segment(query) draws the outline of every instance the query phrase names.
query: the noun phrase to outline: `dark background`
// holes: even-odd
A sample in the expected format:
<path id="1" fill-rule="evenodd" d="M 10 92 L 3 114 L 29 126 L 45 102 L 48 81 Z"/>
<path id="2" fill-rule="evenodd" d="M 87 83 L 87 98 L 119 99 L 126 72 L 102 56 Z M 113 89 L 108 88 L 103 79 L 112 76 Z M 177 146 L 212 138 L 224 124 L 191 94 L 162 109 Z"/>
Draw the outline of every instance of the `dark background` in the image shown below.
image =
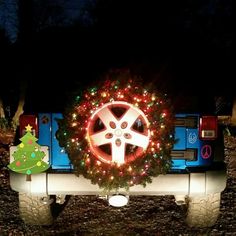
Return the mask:
<path id="1" fill-rule="evenodd" d="M 40 112 L 52 112 L 63 111 L 70 103 L 70 97 L 77 91 L 97 80 L 100 74 L 111 68 L 129 68 L 134 72 L 141 75 L 147 82 L 151 81 L 162 92 L 167 92 L 175 105 L 180 108 L 186 105 L 192 110 L 199 109 L 207 113 L 216 112 L 215 101 L 220 101 L 219 106 L 228 107 L 234 96 L 235 62 L 233 49 L 235 29 L 233 17 L 233 0 L 188 0 L 178 1 L 174 0 L 152 1 L 124 0 L 98 0 L 84 1 L 92 4 L 82 9 L 73 7 L 76 1 L 68 0 L 66 5 L 59 4 L 59 0 L 19 0 L 18 11 L 10 15 L 5 12 L 1 12 L 3 3 L 6 9 L 13 0 L 0 0 L 0 94 L 6 106 L 10 106 L 10 110 L 6 108 L 12 115 L 19 98 L 19 93 L 23 82 L 27 84 L 25 107 L 25 113 Z M 99 234 L 119 232 L 152 235 L 162 234 L 173 235 L 199 235 L 203 234 L 216 235 L 235 235 L 235 180 L 227 183 L 228 188 L 222 193 L 221 215 L 216 225 L 206 232 L 196 231 L 187 227 L 184 221 L 184 211 L 176 206 L 172 197 L 161 197 L 148 201 L 140 197 L 140 202 L 128 211 L 113 209 L 109 210 L 102 200 L 95 201 L 89 198 L 73 197 L 70 204 L 52 227 L 46 228 L 26 226 L 19 217 L 17 198 L 17 194 L 9 188 L 9 179 L 6 169 L 1 174 L 0 185 L 4 187 L 0 193 L 3 200 L 2 209 L 3 215 L 0 227 L 6 233 L 40 235 L 44 234 L 59 235 L 68 234 L 72 235 Z M 227 172 L 230 180 L 230 173 L 234 173 L 230 164 Z M 8 162 L 7 158 L 1 158 L 1 162 Z M 225 160 L 230 159 L 228 153 Z M 78 17 L 79 10 L 83 13 Z M 18 36 L 12 41 L 14 35 Z"/>
<path id="2" fill-rule="evenodd" d="M 72 0 L 70 13 L 65 14 L 66 6 L 55 0 L 48 3 L 42 1 L 19 1 L 19 9 L 17 13 L 19 25 L 16 42 L 12 42 L 7 38 L 2 30 L 0 39 L 1 63 L 1 94 L 9 104 L 16 104 L 18 91 L 23 80 L 27 82 L 25 112 L 52 111 L 62 111 L 70 102 L 70 98 L 74 91 L 78 91 L 97 79 L 103 73 L 112 68 L 129 68 L 135 73 L 140 75 L 147 81 L 151 81 L 161 91 L 169 94 L 174 103 L 179 104 L 179 100 L 188 100 L 189 105 L 200 102 L 201 107 L 212 108 L 216 98 L 223 96 L 228 103 L 234 95 L 234 88 L 233 83 L 235 76 L 233 54 L 234 28 L 232 8 L 232 1 L 197 1 L 185 0 L 180 2 L 176 1 L 145 1 L 105 0 L 89 1 L 91 4 L 82 9 L 82 17 L 76 18 L 68 24 L 66 20 L 79 10 L 74 8 Z"/>

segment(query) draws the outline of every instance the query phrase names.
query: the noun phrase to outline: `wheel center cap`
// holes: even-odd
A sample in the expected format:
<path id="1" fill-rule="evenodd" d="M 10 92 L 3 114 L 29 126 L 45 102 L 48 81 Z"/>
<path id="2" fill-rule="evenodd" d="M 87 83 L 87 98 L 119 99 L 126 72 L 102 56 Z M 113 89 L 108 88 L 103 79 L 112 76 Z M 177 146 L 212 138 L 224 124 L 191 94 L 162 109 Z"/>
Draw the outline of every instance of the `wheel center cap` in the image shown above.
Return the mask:
<path id="1" fill-rule="evenodd" d="M 116 129 L 115 132 L 114 132 L 117 137 L 123 136 L 122 135 L 122 130 L 118 129 Z"/>

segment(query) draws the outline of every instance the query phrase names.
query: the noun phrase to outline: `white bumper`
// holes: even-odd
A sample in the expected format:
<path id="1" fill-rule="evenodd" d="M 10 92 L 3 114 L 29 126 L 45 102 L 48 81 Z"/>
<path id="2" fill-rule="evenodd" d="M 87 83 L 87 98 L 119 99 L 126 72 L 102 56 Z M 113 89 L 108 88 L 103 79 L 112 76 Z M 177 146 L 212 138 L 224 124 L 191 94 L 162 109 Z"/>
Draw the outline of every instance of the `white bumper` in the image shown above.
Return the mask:
<path id="1" fill-rule="evenodd" d="M 208 171 L 203 173 L 177 174 L 169 174 L 163 175 L 153 178 L 152 182 L 145 187 L 138 185 L 131 187 L 129 191 L 129 195 L 170 195 L 189 196 L 202 195 L 220 192 L 224 190 L 226 186 L 226 175 L 225 171 Z M 82 176 L 78 177 L 71 173 L 47 173 L 47 172 L 31 175 L 31 181 L 26 181 L 26 175 L 20 174 L 10 171 L 10 185 L 12 189 L 18 192 L 22 192 L 40 196 L 51 195 L 101 195 L 103 191 L 98 185 L 91 184 L 90 180 L 86 179 Z M 44 161 L 48 162 L 49 159 L 48 154 L 48 147 L 44 146 L 41 148 L 46 154 Z M 10 154 L 14 153 L 16 146 L 11 146 L 10 150 Z M 127 193 L 124 189 L 120 189 L 119 193 Z M 12 155 L 10 155 L 10 162 L 14 161 Z"/>
<path id="2" fill-rule="evenodd" d="M 169 174 L 163 175 L 153 178 L 153 181 L 145 187 L 138 185 L 131 187 L 129 191 L 129 195 L 186 195 L 193 196 L 220 192 L 224 190 L 226 186 L 226 173 L 223 171 L 209 171 L 202 173 L 178 174 Z M 10 185 L 12 189 L 18 192 L 23 192 L 35 195 L 60 195 L 58 194 L 67 195 L 101 195 L 103 190 L 97 185 L 91 184 L 90 180 L 86 179 L 82 176 L 78 177 L 71 173 L 44 173 L 31 175 L 31 181 L 26 181 L 26 175 L 10 172 Z M 121 189 L 119 192 L 127 192 Z"/>

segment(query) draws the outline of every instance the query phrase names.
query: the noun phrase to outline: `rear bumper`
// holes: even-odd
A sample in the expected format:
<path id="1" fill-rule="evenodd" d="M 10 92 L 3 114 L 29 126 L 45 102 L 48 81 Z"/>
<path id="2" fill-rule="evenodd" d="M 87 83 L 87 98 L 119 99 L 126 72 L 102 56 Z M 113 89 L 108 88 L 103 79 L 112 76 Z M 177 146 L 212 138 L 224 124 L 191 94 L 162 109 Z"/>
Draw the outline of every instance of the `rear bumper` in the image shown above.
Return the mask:
<path id="1" fill-rule="evenodd" d="M 131 187 L 129 191 L 129 195 L 187 195 L 192 196 L 220 192 L 224 190 L 226 186 L 226 175 L 225 171 L 209 171 L 202 173 L 178 174 L 169 174 L 163 175 L 153 178 L 153 181 L 145 187 L 138 185 Z M 91 184 L 90 180 L 86 179 L 82 176 L 78 177 L 71 173 L 47 173 L 35 174 L 31 176 L 32 181 L 26 181 L 26 175 L 25 175 L 10 171 L 10 186 L 15 191 L 41 196 L 48 195 L 57 195 L 61 194 L 66 195 L 101 195 L 103 190 L 97 185 Z M 126 192 L 123 188 L 119 192 Z"/>

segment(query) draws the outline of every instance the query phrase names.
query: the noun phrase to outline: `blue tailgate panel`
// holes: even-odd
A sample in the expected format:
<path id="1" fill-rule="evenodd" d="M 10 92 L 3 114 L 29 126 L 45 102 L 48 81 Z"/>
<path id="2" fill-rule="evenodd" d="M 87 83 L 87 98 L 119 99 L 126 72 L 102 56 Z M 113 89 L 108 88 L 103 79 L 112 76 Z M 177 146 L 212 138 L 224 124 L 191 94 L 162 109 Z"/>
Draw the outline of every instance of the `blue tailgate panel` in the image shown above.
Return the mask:
<path id="1" fill-rule="evenodd" d="M 172 169 L 175 170 L 183 170 L 187 168 L 188 167 L 194 167 L 210 165 L 212 163 L 213 159 L 213 154 L 212 150 L 211 142 L 202 141 L 199 139 L 198 130 L 198 125 L 196 128 L 180 127 L 176 126 L 178 127 L 175 127 L 175 137 L 177 141 L 174 145 L 173 150 L 179 151 L 194 150 L 196 151 L 196 160 L 190 161 L 182 159 L 178 160 L 173 160 L 172 165 Z M 180 114 L 182 115 L 177 115 L 177 117 L 197 116 L 198 118 L 198 115 L 185 114 L 187 115 Z M 207 158 L 207 154 L 209 154 L 208 156 Z"/>
<path id="2" fill-rule="evenodd" d="M 176 150 L 181 150 L 186 149 L 186 128 L 184 127 L 175 127 L 175 137 L 177 140 L 177 141 L 174 145 L 173 149 Z"/>
<path id="3" fill-rule="evenodd" d="M 186 128 L 184 127 L 175 127 L 175 137 L 177 141 L 174 145 L 173 150 L 184 150 L 186 146 Z M 172 165 L 172 169 L 185 169 L 186 167 L 186 161 L 184 160 L 173 160 Z"/>
<path id="4" fill-rule="evenodd" d="M 193 167 L 210 165 L 213 160 L 213 152 L 212 143 L 208 141 L 209 142 L 199 140 L 198 129 L 199 128 L 175 127 L 175 139 L 178 141 L 174 144 L 173 151 L 184 151 L 188 149 L 194 149 L 197 154 L 196 160 L 192 161 L 188 161 L 183 159 L 173 160 L 172 163 L 172 170 L 183 170 L 189 167 Z M 39 113 L 39 133 L 38 142 L 40 145 L 49 146 L 49 158 L 52 170 L 53 169 L 69 170 L 74 169 L 69 159 L 67 154 L 65 152 L 64 148 L 60 147 L 58 141 L 56 137 L 56 133 L 58 129 L 58 125 L 56 119 L 62 119 L 63 117 L 61 113 Z M 188 115 L 182 115 L 182 114 L 177 117 L 185 117 Z"/>
<path id="5" fill-rule="evenodd" d="M 38 117 L 39 118 L 38 122 L 39 128 L 39 132 L 38 143 L 41 145 L 48 146 L 49 148 L 49 153 L 50 159 L 51 157 L 51 149 L 52 151 L 51 142 L 51 114 L 47 113 L 40 113 Z M 50 160 L 51 163 L 51 159 Z"/>
<path id="6" fill-rule="evenodd" d="M 56 119 L 57 118 L 61 119 L 62 118 L 62 114 L 60 113 L 53 113 L 52 116 L 52 151 L 53 149 L 52 158 L 52 168 L 55 169 L 71 169 L 72 167 L 72 166 L 67 154 L 65 152 L 64 148 L 60 147 L 58 141 L 56 137 L 56 132 L 58 129 L 58 125 Z"/>
<path id="7" fill-rule="evenodd" d="M 44 145 L 49 147 L 50 159 L 51 168 L 54 169 L 72 169 L 72 166 L 67 154 L 65 152 L 64 148 L 60 147 L 58 141 L 56 137 L 56 132 L 58 129 L 58 125 L 56 119 L 57 118 L 62 118 L 62 114 L 60 113 L 55 113 L 51 114 L 47 113 L 40 113 L 39 116 L 39 139 L 38 141 L 40 145 Z"/>

